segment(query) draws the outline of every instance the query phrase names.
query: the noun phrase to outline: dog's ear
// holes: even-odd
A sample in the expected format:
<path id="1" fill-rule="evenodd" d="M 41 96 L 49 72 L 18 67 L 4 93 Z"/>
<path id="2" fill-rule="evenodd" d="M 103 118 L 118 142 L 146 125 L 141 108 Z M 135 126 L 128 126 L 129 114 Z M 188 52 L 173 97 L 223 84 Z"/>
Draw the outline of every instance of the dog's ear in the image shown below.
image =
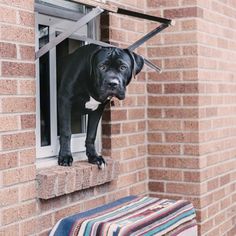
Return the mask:
<path id="1" fill-rule="evenodd" d="M 130 57 L 132 61 L 133 66 L 132 71 L 132 75 L 135 79 L 135 77 L 142 69 L 144 65 L 144 61 L 143 57 L 135 53 L 130 51 L 131 50 L 126 49 L 125 50 L 128 54 Z M 130 80 L 129 81 L 130 83 Z"/>
<path id="2" fill-rule="evenodd" d="M 90 76 L 92 76 L 93 72 L 93 67 L 92 64 L 93 66 L 93 61 L 95 56 L 102 48 L 103 47 L 99 46 L 96 45 L 95 49 L 93 51 L 90 56 Z"/>

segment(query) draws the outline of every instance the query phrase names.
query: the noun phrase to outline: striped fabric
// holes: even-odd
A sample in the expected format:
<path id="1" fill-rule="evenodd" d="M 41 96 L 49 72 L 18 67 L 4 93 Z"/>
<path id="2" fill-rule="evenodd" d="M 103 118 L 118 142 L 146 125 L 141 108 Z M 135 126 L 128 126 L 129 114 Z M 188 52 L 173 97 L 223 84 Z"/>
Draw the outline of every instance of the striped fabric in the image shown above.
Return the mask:
<path id="1" fill-rule="evenodd" d="M 98 236 L 137 236 L 142 235 L 149 236 L 170 235 L 172 236 L 177 235 L 187 229 L 196 225 L 195 218 L 195 211 L 192 204 L 187 201 L 182 200 L 176 201 L 165 199 L 160 199 L 148 197 L 137 197 L 131 196 L 106 205 L 87 212 L 63 219 L 55 226 L 50 235 L 51 236 Z"/>

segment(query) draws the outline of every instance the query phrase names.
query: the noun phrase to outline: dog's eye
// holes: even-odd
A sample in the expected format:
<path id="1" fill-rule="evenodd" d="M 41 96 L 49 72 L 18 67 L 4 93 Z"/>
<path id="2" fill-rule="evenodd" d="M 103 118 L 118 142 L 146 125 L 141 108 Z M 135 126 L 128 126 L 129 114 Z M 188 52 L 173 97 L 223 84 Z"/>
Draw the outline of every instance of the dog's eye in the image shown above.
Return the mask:
<path id="1" fill-rule="evenodd" d="M 102 64 L 100 66 L 99 64 L 99 69 L 103 71 L 106 70 L 106 65 Z"/>
<path id="2" fill-rule="evenodd" d="M 121 71 L 125 71 L 127 68 L 127 66 L 125 65 L 121 65 L 120 68 Z"/>

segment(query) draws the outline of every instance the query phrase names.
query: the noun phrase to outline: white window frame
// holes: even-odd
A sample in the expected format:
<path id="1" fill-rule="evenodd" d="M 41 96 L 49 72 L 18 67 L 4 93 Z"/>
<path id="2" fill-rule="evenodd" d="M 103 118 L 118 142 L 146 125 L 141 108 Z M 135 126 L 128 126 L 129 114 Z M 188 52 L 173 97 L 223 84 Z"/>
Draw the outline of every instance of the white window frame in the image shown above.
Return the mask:
<path id="1" fill-rule="evenodd" d="M 50 115 L 51 141 L 51 145 L 45 146 L 41 146 L 41 141 L 40 108 L 40 92 L 39 69 L 39 60 L 37 60 L 36 65 L 36 76 L 37 80 L 36 99 L 36 142 L 37 166 L 42 167 L 50 165 L 54 165 L 57 163 L 57 159 L 54 157 L 58 155 L 59 149 L 59 138 L 57 135 L 57 105 L 56 72 L 56 48 L 54 48 L 49 51 L 50 65 Z M 36 12 L 36 51 L 37 51 L 39 47 L 38 42 L 38 25 L 49 25 L 49 40 L 52 40 L 55 36 L 57 32 L 62 32 L 66 30 L 70 25 L 74 23 L 73 21 L 57 17 L 51 16 Z M 71 149 L 75 160 L 85 158 L 85 144 L 86 132 L 78 134 L 73 134 L 71 140 Z M 99 39 L 99 31 L 97 26 L 98 24 L 98 20 L 93 22 L 92 31 L 87 24 L 75 33 L 68 38 L 78 40 L 78 36 L 82 35 L 92 37 L 95 39 Z M 101 149 L 101 124 L 100 122 L 98 129 L 97 137 L 95 145 L 98 151 L 102 150 Z M 57 0 L 53 0 L 54 4 L 57 2 L 62 7 L 64 2 L 68 8 L 68 1 Z M 73 4 L 69 5 L 70 9 L 73 9 Z M 44 0 L 50 2 L 50 0 Z"/>

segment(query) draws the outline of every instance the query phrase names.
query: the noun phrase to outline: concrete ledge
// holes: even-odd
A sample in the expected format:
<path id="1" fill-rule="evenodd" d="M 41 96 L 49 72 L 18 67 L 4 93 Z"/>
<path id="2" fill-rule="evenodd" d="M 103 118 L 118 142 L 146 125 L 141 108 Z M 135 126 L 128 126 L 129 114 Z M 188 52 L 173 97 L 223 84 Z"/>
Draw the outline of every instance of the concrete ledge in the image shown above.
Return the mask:
<path id="1" fill-rule="evenodd" d="M 113 180 L 117 179 L 119 171 L 119 162 L 111 159 L 106 159 L 107 165 L 102 171 L 95 165 L 90 164 L 86 161 L 80 161 L 74 162 L 72 166 L 70 167 L 54 166 L 49 168 L 39 169 L 37 174 L 38 192 L 38 198 L 43 199 L 48 199 L 52 198 L 77 191 L 88 188 L 104 184 Z"/>

